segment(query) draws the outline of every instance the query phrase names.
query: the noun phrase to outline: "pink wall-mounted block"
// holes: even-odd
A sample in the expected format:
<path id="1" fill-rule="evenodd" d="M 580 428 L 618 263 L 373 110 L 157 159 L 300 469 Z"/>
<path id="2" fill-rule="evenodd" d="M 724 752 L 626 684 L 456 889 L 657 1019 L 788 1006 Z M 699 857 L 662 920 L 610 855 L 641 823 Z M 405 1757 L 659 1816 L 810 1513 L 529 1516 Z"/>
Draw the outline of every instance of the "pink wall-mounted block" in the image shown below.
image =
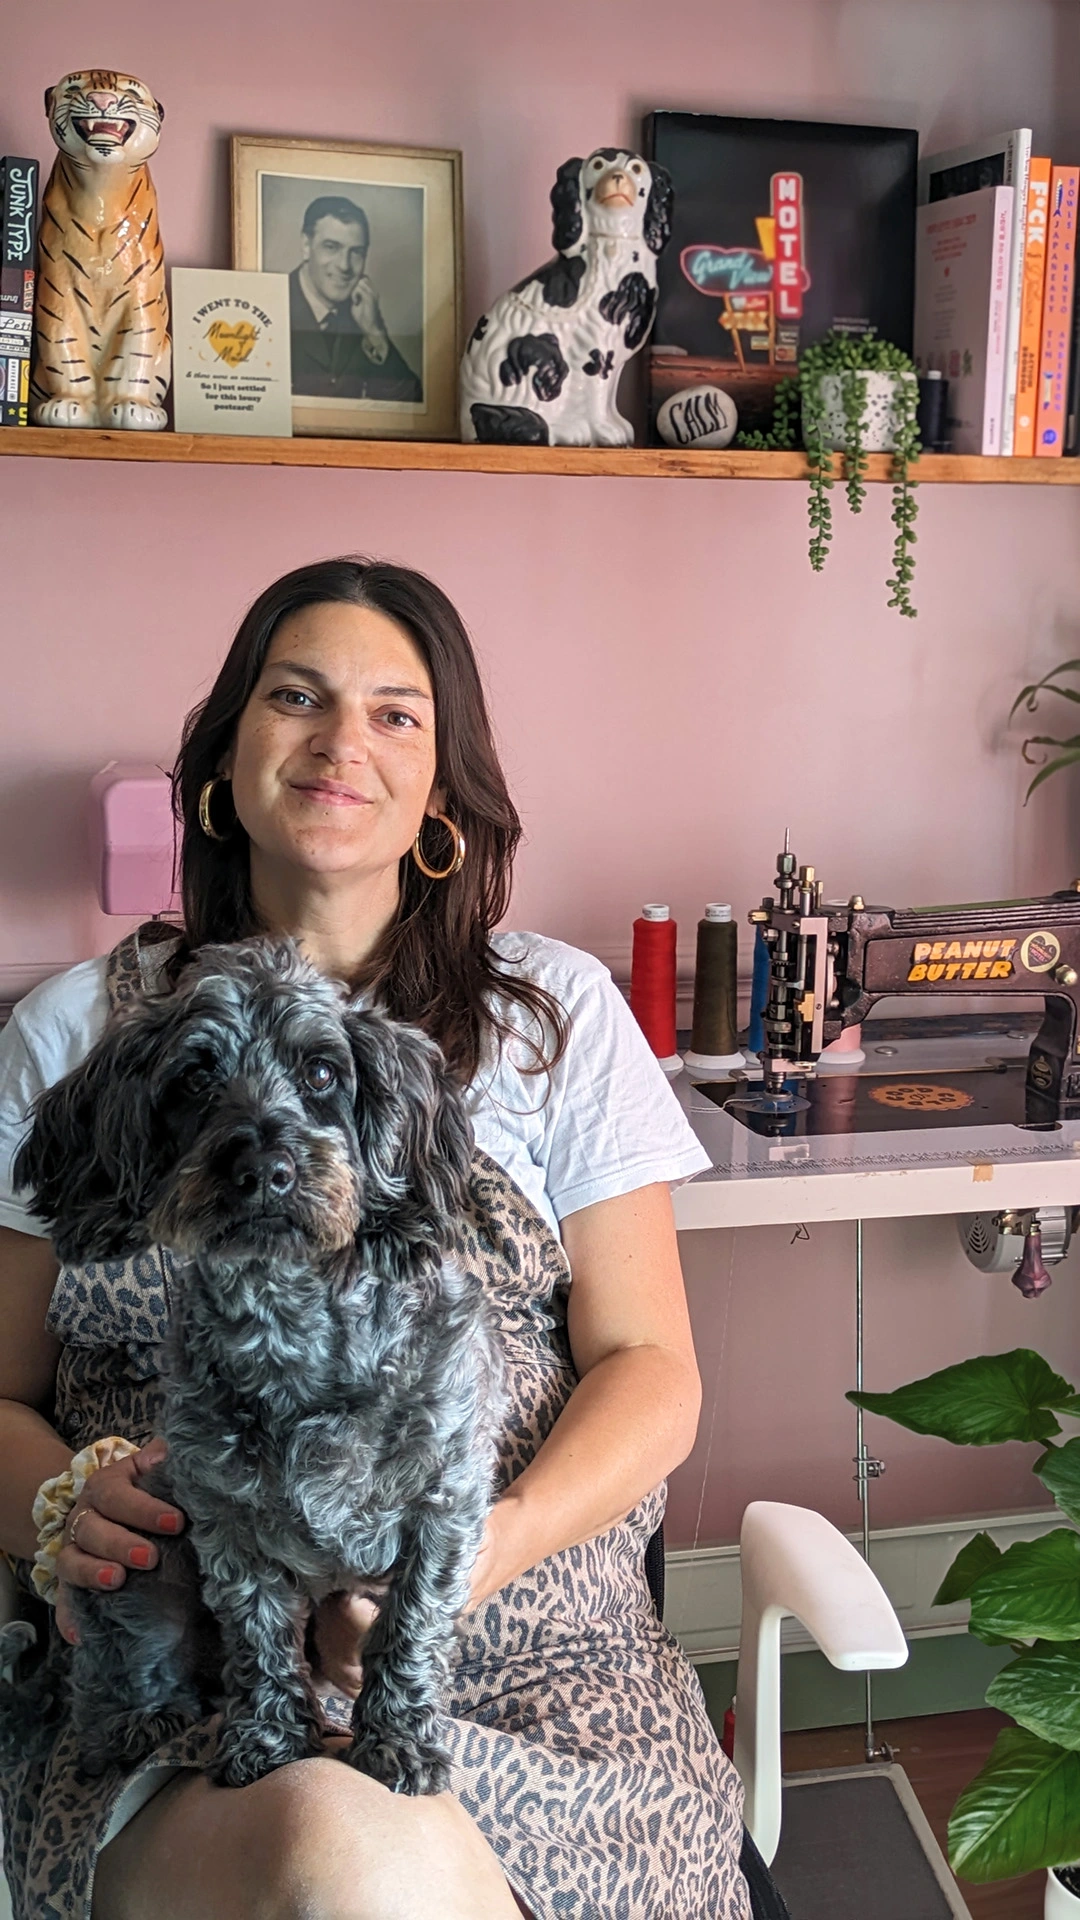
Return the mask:
<path id="1" fill-rule="evenodd" d="M 112 763 L 95 775 L 90 786 L 90 834 L 93 879 L 102 911 L 114 915 L 152 915 L 179 909 L 179 896 L 173 887 L 174 833 L 169 777 L 155 766 Z"/>

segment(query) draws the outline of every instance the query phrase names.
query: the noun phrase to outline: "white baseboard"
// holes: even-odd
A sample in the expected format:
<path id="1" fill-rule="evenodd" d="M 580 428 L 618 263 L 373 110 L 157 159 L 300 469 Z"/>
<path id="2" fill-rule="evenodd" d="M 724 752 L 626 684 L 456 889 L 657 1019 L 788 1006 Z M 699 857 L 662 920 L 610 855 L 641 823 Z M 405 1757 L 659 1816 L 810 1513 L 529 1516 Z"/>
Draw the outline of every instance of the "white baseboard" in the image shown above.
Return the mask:
<path id="1" fill-rule="evenodd" d="M 1018 1540 L 1033 1540 L 1063 1523 L 1063 1516 L 1055 1510 L 875 1531 L 871 1535 L 871 1564 L 891 1600 L 906 1636 L 914 1639 L 964 1631 L 969 1613 L 968 1602 L 935 1609 L 932 1598 L 959 1549 L 977 1532 L 986 1529 L 1003 1550 Z M 666 1557 L 665 1623 L 695 1662 L 729 1660 L 737 1657 L 741 1608 L 739 1546 L 671 1551 Z M 790 1617 L 782 1625 L 783 1651 L 800 1651 L 815 1645 L 801 1623 Z M 847 1535 L 859 1546 L 862 1537 L 854 1533 Z"/>

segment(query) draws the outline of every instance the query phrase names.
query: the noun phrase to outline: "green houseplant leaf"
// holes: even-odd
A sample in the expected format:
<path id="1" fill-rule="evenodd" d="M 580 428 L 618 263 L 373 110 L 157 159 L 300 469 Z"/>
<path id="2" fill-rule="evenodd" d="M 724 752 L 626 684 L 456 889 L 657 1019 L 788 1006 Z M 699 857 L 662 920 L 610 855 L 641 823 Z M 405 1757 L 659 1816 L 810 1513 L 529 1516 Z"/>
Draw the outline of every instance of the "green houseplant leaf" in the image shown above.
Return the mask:
<path id="1" fill-rule="evenodd" d="M 1060 1447 L 1051 1448 L 1035 1462 L 1034 1471 L 1051 1494 L 1060 1510 L 1071 1520 L 1080 1524 L 1080 1437 L 1075 1437 Z"/>
<path id="2" fill-rule="evenodd" d="M 1080 1753 L 1045 1742 L 1023 1728 L 1005 1728 L 998 1737 L 987 1764 L 958 1799 L 948 1826 L 950 1865 L 959 1876 L 975 1882 L 985 1882 L 1071 1862 L 1080 1856 Z"/>
<path id="3" fill-rule="evenodd" d="M 1061 663 L 1046 674 L 1039 682 L 1030 684 L 1021 689 L 1010 710 L 1009 717 L 1010 722 L 1022 704 L 1031 712 L 1037 711 L 1038 695 L 1047 690 L 1075 702 L 1080 702 L 1080 691 L 1054 685 L 1057 676 L 1071 672 L 1080 673 L 1080 658 Z"/>
<path id="4" fill-rule="evenodd" d="M 933 1605 L 947 1605 L 968 1598 L 976 1581 L 1002 1558 L 1002 1553 L 988 1533 L 984 1531 L 978 1533 L 961 1549 L 934 1596 Z"/>
<path id="5" fill-rule="evenodd" d="M 987 1445 L 1005 1441 L 1048 1441 L 1062 1430 L 1051 1409 L 1080 1413 L 1080 1399 L 1073 1388 L 1034 1351 L 1021 1348 L 1004 1354 L 976 1357 L 887 1393 L 848 1392 L 847 1399 L 868 1411 L 879 1413 L 917 1433 L 935 1435 L 960 1445 Z"/>
<path id="6" fill-rule="evenodd" d="M 1080 1533 L 1063 1526 L 1033 1541 L 1016 1543 L 1002 1554 L 986 1531 L 975 1534 L 957 1556 L 935 1597 L 937 1605 L 971 1599 L 969 1631 L 988 1644 L 1013 1643 L 1018 1656 L 994 1678 L 986 1696 L 989 1704 L 1010 1713 L 1019 1724 L 1002 1732 L 986 1765 L 957 1801 L 949 1826 L 949 1857 L 955 1873 L 975 1882 L 989 1881 L 1080 1861 Z M 1033 1468 L 1068 1518 L 1080 1521 L 1080 1437 L 1059 1446 L 1049 1444 L 1061 1431 L 1056 1414 L 1080 1414 L 1080 1394 L 1037 1353 L 1025 1348 L 976 1358 L 886 1394 L 848 1393 L 848 1400 L 914 1430 L 965 1445 L 1041 1440 L 1048 1443 Z M 1080 670 L 1080 659 L 1057 671 Z"/>
<path id="7" fill-rule="evenodd" d="M 1009 714 L 1010 723 L 1021 706 L 1029 713 L 1037 712 L 1040 695 L 1047 693 L 1080 705 L 1080 689 L 1057 684 L 1058 676 L 1080 673 L 1080 658 L 1059 663 L 1039 681 L 1023 687 L 1014 701 Z M 1022 757 L 1029 764 L 1038 764 L 1028 752 L 1030 745 L 1057 746 L 1064 750 L 1042 767 L 1027 789 L 1025 805 L 1035 790 L 1055 773 L 1080 760 L 1080 736 L 1059 739 L 1053 736 L 1038 735 L 1026 737 L 1022 749 Z"/>
<path id="8" fill-rule="evenodd" d="M 1073 1642 L 1055 1645 L 1040 1642 L 1024 1653 L 995 1676 L 986 1692 L 987 1703 L 1009 1714 L 1020 1725 L 1045 1740 L 1073 1751 L 1080 1750 L 1080 1644 Z"/>
<path id="9" fill-rule="evenodd" d="M 1055 773 L 1071 765 L 1075 764 L 1080 757 L 1080 750 L 1074 750 L 1061 755 L 1050 761 L 1044 766 L 1031 782 L 1025 796 L 1025 803 L 1031 797 L 1032 793 Z"/>
<path id="10" fill-rule="evenodd" d="M 999 1562 L 980 1577 L 971 1591 L 971 1630 L 1014 1639 L 1041 1639 L 1060 1642 L 1080 1639 L 1080 1534 L 1061 1527 L 1033 1541 L 1016 1543 L 1003 1554 Z"/>

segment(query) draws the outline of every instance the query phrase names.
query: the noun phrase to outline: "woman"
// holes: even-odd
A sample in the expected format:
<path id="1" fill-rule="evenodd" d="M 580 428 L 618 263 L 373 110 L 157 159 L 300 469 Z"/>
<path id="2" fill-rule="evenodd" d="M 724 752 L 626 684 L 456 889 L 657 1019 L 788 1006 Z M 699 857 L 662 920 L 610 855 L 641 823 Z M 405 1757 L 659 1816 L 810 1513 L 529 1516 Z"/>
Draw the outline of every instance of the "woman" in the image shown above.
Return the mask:
<path id="1" fill-rule="evenodd" d="M 148 1577 L 156 1534 L 184 1523 L 139 1488 L 138 1465 L 156 1454 L 154 1314 L 163 1314 L 160 1253 L 59 1275 L 45 1232 L 10 1191 L 10 1163 L 34 1095 L 84 1058 L 113 1005 L 175 978 L 191 948 L 267 928 L 292 933 L 315 965 L 434 1035 L 466 1088 L 476 1136 L 471 1208 L 461 1231 L 498 1311 L 515 1403 L 503 1447 L 502 1480 L 475 1569 L 447 1703 L 454 1791 L 429 1799 L 398 1798 L 336 1761 L 335 1744 L 244 1789 L 215 1788 L 201 1770 L 214 1745 L 212 1721 L 172 1740 L 132 1774 L 80 1786 L 64 1729 L 47 1764 L 26 1762 L 2 1782 L 18 1920 L 252 1920 L 304 1915 L 326 1920 L 556 1920 L 747 1919 L 738 1784 L 711 1731 L 694 1674 L 656 1620 L 643 1575 L 643 1547 L 661 1517 L 663 1479 L 693 1444 L 700 1394 L 676 1248 L 668 1184 L 707 1164 L 606 971 L 590 957 L 535 935 L 498 935 L 520 828 L 495 754 L 475 660 L 458 615 L 432 582 L 396 567 L 342 559 L 301 569 L 270 587 L 247 614 L 210 696 L 186 724 L 174 789 L 183 826 L 184 940 L 156 926 L 40 988 L 17 1009 L 0 1045 L 0 1546 L 27 1560 L 38 1544 L 30 1510 L 38 1487 L 95 1438 L 117 1430 L 146 1448 L 91 1475 L 67 1519 L 59 1561 L 58 1630 L 74 1632 L 63 1589 Z M 323 1685 L 354 1697 L 361 1683 L 363 1604 L 342 1596 L 321 1606 L 314 1628 Z"/>

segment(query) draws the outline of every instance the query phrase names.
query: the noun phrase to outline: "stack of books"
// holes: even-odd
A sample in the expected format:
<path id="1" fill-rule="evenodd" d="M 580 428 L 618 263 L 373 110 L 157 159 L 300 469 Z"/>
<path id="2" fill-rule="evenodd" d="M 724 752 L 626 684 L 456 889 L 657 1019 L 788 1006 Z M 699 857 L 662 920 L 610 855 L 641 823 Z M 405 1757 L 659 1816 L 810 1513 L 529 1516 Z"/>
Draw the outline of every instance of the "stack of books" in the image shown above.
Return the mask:
<path id="1" fill-rule="evenodd" d="M 970 148 L 932 156 L 920 161 L 916 251 L 915 360 L 920 372 L 938 371 L 949 381 L 949 427 L 953 452 L 1052 457 L 1080 454 L 1080 306 L 1076 260 L 1080 168 L 1032 155 L 1032 130 L 1020 129 Z"/>
<path id="2" fill-rule="evenodd" d="M 39 166 L 37 160 L 7 156 L 0 160 L 0 426 L 28 424 L 29 379 L 35 287 L 35 264 L 37 229 L 37 197 Z"/>

